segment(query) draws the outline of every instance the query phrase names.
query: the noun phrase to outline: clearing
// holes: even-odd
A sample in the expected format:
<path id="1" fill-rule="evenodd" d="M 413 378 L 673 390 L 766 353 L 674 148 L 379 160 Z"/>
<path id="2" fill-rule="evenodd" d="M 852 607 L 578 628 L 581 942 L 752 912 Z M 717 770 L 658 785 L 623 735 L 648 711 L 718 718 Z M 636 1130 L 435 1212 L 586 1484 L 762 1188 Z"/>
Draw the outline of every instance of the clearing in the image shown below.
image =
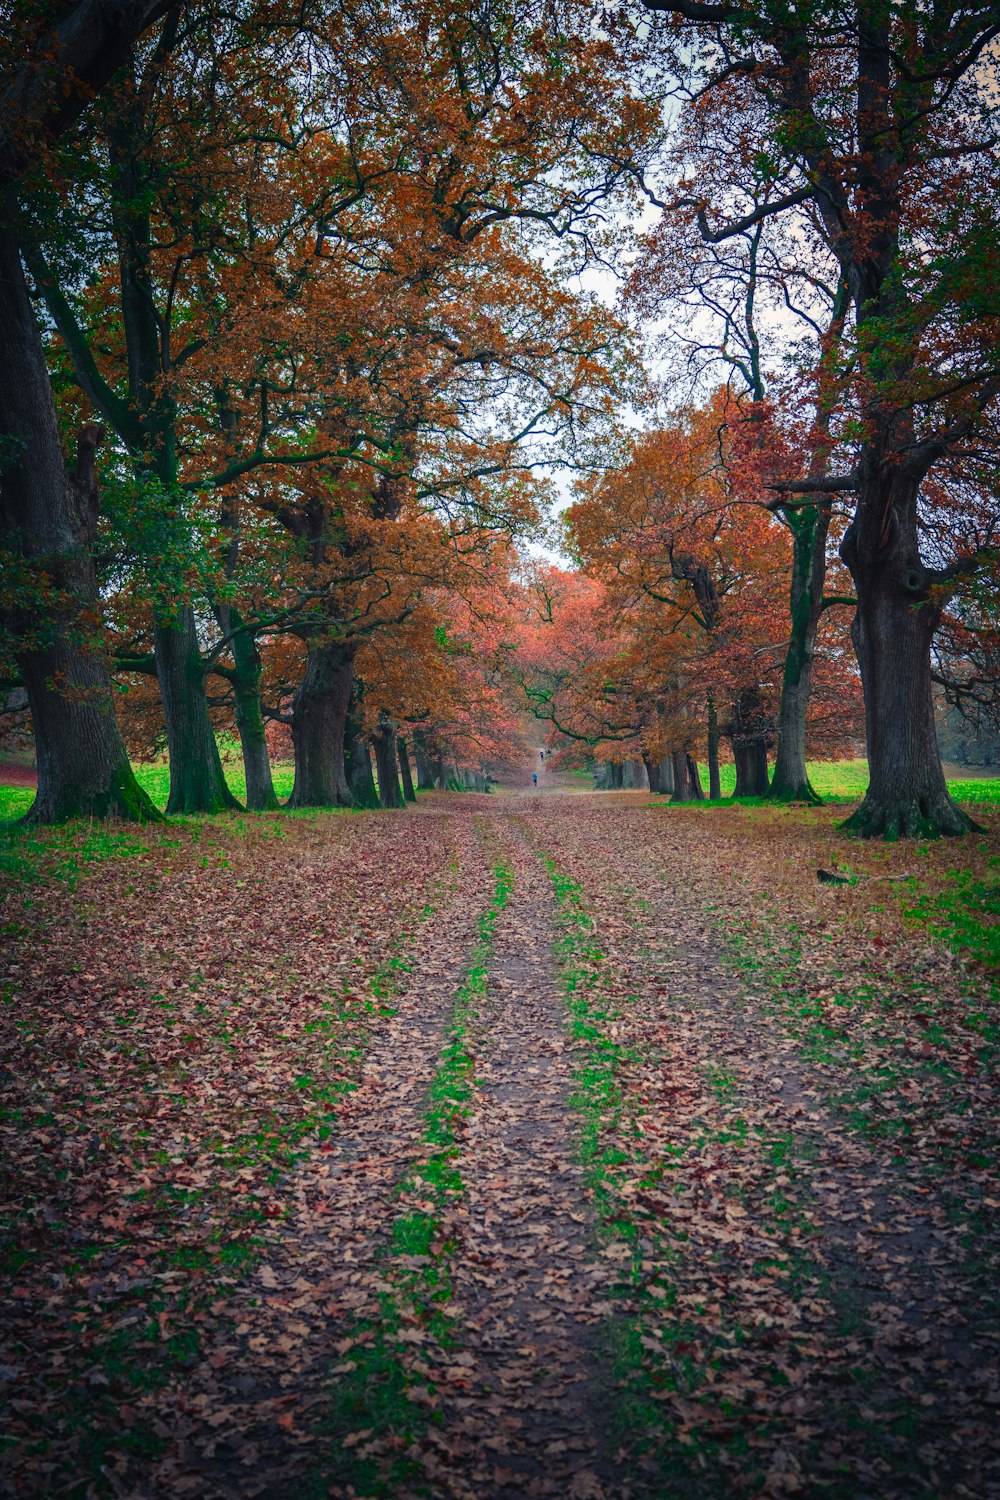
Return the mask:
<path id="1" fill-rule="evenodd" d="M 641 793 L 587 794 L 574 777 L 529 779 L 491 796 L 430 793 L 404 813 L 230 816 L 118 833 L 81 826 L 9 840 L 2 907 L 4 1262 L 2 1377 L 6 1403 L 0 1490 L 8 1495 L 436 1497 L 458 1500 L 823 1495 L 847 1500 L 1000 1496 L 998 1267 L 1000 819 L 986 802 L 974 810 L 988 831 L 958 843 L 859 847 L 835 831 L 842 809 L 674 805 Z"/>

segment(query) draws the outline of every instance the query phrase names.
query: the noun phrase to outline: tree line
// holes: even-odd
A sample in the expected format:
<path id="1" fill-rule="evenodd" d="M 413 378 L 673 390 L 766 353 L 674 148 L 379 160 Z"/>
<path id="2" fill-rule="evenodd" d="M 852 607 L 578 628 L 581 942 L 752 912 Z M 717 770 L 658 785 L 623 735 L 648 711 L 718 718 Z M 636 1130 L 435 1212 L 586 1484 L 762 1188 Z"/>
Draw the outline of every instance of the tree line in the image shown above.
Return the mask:
<path id="1" fill-rule="evenodd" d="M 809 799 L 805 737 L 835 748 L 855 731 L 851 708 L 860 681 L 871 787 L 849 826 L 866 837 L 965 832 L 970 819 L 948 796 L 934 730 L 934 692 L 988 710 L 996 685 L 998 316 L 995 50 L 1000 24 L 993 6 L 650 1 L 647 9 L 528 3 L 505 9 L 414 0 L 375 10 L 362 2 L 44 0 L 8 11 L 0 90 L 0 540 L 4 577 L 0 643 L 5 701 L 28 703 L 40 777 L 32 818 L 157 816 L 132 774 L 127 750 L 162 738 L 171 762 L 168 812 L 213 812 L 234 804 L 216 748 L 220 723 L 239 734 L 249 807 L 275 806 L 267 734 L 291 733 L 295 806 L 357 805 L 375 797 L 367 746 L 375 750 L 384 797 L 401 798 L 396 757 L 419 752 L 425 777 L 497 753 L 525 701 L 568 741 L 638 747 L 683 788 L 703 742 L 715 787 L 720 739 L 731 742 L 740 790 Z M 563 535 L 577 572 L 523 570 L 514 546 L 539 528 L 555 462 L 580 476 Z M 580 271 L 611 264 L 625 284 L 615 313 L 580 288 Z M 670 415 L 633 437 L 619 412 L 666 400 Z M 642 335 L 670 380 L 651 380 L 640 359 Z M 655 222 L 637 238 L 628 227 L 645 203 Z"/>

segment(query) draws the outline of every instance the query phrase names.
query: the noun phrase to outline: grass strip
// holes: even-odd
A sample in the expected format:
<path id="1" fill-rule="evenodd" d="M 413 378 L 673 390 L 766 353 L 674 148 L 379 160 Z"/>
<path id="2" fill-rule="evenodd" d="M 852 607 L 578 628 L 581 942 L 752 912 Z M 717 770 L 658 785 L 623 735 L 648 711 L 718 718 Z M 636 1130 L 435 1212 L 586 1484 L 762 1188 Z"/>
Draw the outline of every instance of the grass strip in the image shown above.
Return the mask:
<path id="1" fill-rule="evenodd" d="M 495 864 L 492 901 L 480 917 L 470 962 L 454 998 L 446 1042 L 430 1084 L 421 1148 L 396 1188 L 400 1210 L 377 1260 L 378 1315 L 358 1320 L 337 1347 L 350 1357 L 333 1368 L 337 1381 L 322 1429 L 328 1456 L 314 1476 L 307 1495 L 326 1496 L 332 1478 L 367 1497 L 389 1497 L 403 1485 L 419 1483 L 422 1471 L 414 1449 L 420 1433 L 439 1420 L 434 1365 L 448 1360 L 461 1343 L 456 1320 L 450 1310 L 453 1295 L 451 1266 L 457 1247 L 447 1231 L 448 1208 L 465 1191 L 459 1166 L 464 1123 L 470 1112 L 476 1085 L 474 1056 L 469 1040 L 487 990 L 496 923 L 514 888 L 512 872 L 504 863 Z"/>
<path id="2" fill-rule="evenodd" d="M 764 1138 L 738 1117 L 734 1078 L 709 1065 L 701 1071 L 719 1106 L 719 1124 L 699 1118 L 683 1145 L 666 1143 L 667 1154 L 649 1147 L 642 1103 L 628 1087 L 627 1072 L 650 1064 L 650 1052 L 619 1040 L 627 1020 L 612 967 L 595 939 L 595 927 L 580 885 L 542 855 L 556 898 L 558 934 L 554 947 L 578 1055 L 571 1104 L 580 1117 L 580 1153 L 598 1217 L 597 1237 L 619 1269 L 612 1295 L 623 1305 L 605 1322 L 604 1341 L 613 1373 L 611 1435 L 648 1470 L 653 1465 L 663 1485 L 697 1497 L 726 1493 L 734 1460 L 747 1475 L 760 1465 L 760 1454 L 750 1451 L 749 1437 L 758 1447 L 769 1427 L 762 1413 L 751 1421 L 734 1401 L 717 1401 L 713 1389 L 738 1349 L 756 1336 L 724 1307 L 713 1332 L 702 1318 L 689 1318 L 679 1297 L 691 1273 L 703 1278 L 706 1266 L 695 1262 L 684 1239 L 672 1236 L 667 1216 L 678 1173 L 721 1149 L 759 1151 L 770 1183 L 764 1212 L 776 1254 L 759 1258 L 754 1271 L 794 1287 L 816 1285 L 816 1267 L 795 1240 L 808 1234 L 808 1201 L 791 1201 L 774 1181 L 806 1169 L 801 1143 L 789 1134 Z"/>
<path id="3" fill-rule="evenodd" d="M 63 1404 L 63 1419 L 78 1432 L 76 1469 L 98 1485 L 97 1493 L 111 1493 L 104 1483 L 110 1450 L 153 1456 L 163 1450 L 163 1440 L 141 1423 L 121 1425 L 122 1402 L 171 1382 L 179 1369 L 192 1368 L 200 1359 L 198 1323 L 218 1293 L 218 1281 L 248 1276 L 269 1248 L 260 1230 L 287 1215 L 281 1197 L 284 1175 L 306 1156 L 314 1141 L 327 1139 L 336 1128 L 336 1108 L 356 1087 L 361 1060 L 380 1020 L 394 1015 L 406 975 L 412 971 L 415 936 L 460 880 L 456 859 L 436 882 L 406 928 L 390 944 L 387 956 L 366 979 L 323 1004 L 323 1016 L 309 1024 L 313 1070 L 294 1081 L 299 1098 L 294 1121 L 275 1116 L 258 1121 L 257 1127 L 213 1148 L 219 1176 L 214 1184 L 193 1191 L 168 1182 L 140 1194 L 149 1221 L 157 1223 L 162 1240 L 164 1224 L 187 1213 L 214 1192 L 221 1196 L 225 1219 L 204 1247 L 157 1245 L 152 1254 L 142 1241 L 81 1247 L 79 1264 L 68 1263 L 62 1269 L 72 1275 L 109 1248 L 148 1264 L 127 1298 L 120 1301 L 114 1331 L 81 1321 L 80 1340 L 89 1369 L 88 1384 L 76 1383 Z M 264 1169 L 263 1196 L 234 1192 L 240 1176 Z M 0 1266 L 5 1257 L 0 1235 Z"/>

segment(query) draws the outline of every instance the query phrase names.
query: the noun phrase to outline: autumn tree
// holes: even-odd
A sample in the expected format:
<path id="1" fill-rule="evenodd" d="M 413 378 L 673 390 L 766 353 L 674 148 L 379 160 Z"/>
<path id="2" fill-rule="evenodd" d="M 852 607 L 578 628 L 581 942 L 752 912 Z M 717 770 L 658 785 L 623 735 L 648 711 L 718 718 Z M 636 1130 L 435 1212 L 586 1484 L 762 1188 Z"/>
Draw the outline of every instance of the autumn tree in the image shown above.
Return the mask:
<path id="1" fill-rule="evenodd" d="M 656 673 L 656 640 L 667 642 L 675 681 L 661 668 L 662 689 L 679 698 L 685 712 L 705 718 L 712 796 L 719 796 L 718 739 L 720 731 L 731 739 L 737 770 L 737 795 L 763 795 L 767 789 L 767 743 L 773 721 L 774 670 L 785 636 L 778 589 L 787 571 L 787 551 L 778 527 L 762 508 L 744 505 L 732 485 L 727 396 L 722 392 L 715 403 L 635 440 L 628 458 L 619 469 L 583 485 L 581 499 L 566 513 L 573 551 L 583 565 L 599 577 L 639 640 L 648 636 L 651 672 Z"/>
<path id="2" fill-rule="evenodd" d="M 780 215 L 797 215 L 798 232 L 812 237 L 819 263 L 830 265 L 849 291 L 851 318 L 840 403 L 854 418 L 825 472 L 782 481 L 779 491 L 802 505 L 833 494 L 854 497 L 841 549 L 858 597 L 854 635 L 865 695 L 870 784 L 864 803 L 845 826 L 863 836 L 961 834 L 971 821 L 948 795 L 935 738 L 930 653 L 943 602 L 983 564 L 984 553 L 927 547 L 928 481 L 941 466 L 967 457 L 993 429 L 1000 379 L 997 363 L 995 99 L 984 64 L 1000 27 L 994 8 L 856 3 L 849 7 L 706 3 L 696 0 L 649 0 L 649 8 L 667 14 L 662 43 L 692 80 L 692 108 L 714 97 L 745 117 L 749 192 L 702 188 L 697 172 L 676 182 L 670 210 L 696 219 L 703 237 L 717 244 Z"/>
<path id="3" fill-rule="evenodd" d="M 39 772 L 38 792 L 29 818 L 48 822 L 76 814 L 148 818 L 156 812 L 135 781 L 113 713 L 109 669 L 94 641 L 98 594 L 91 554 L 98 505 L 94 464 L 101 431 L 90 424 L 78 436 L 75 468 L 67 467 L 58 428 L 41 333 L 25 281 L 19 247 L 18 196 L 27 175 L 38 167 L 52 144 L 75 124 L 131 54 L 139 38 L 176 9 L 160 0 L 82 0 L 76 4 L 7 9 L 3 25 L 3 62 L 0 66 L 0 435 L 0 521 L 5 569 L 20 585 L 3 609 L 12 651 L 30 702 Z"/>
<path id="4" fill-rule="evenodd" d="M 756 773 L 754 791 L 780 799 L 819 802 L 806 770 L 806 724 L 819 625 L 824 609 L 854 601 L 825 588 L 836 496 L 813 496 L 807 505 L 780 501 L 767 486 L 801 472 L 820 474 L 828 464 L 837 414 L 836 379 L 848 300 L 846 283 L 825 277 L 803 241 L 782 218 L 764 217 L 722 241 L 702 232 L 703 218 L 679 224 L 668 214 L 647 236 L 629 282 L 629 302 L 640 315 L 660 319 L 665 301 L 675 314 L 658 342 L 678 381 L 685 369 L 695 387 L 722 373 L 730 395 L 721 414 L 733 487 L 747 506 L 765 505 L 784 522 L 792 541 L 788 641 L 784 657 L 773 780 Z M 753 183 L 748 181 L 745 118 L 733 115 L 724 97 L 709 98 L 689 114 L 674 150 L 698 161 L 718 192 L 737 185 L 756 202 Z M 784 342 L 768 337 L 769 325 L 784 328 Z"/>

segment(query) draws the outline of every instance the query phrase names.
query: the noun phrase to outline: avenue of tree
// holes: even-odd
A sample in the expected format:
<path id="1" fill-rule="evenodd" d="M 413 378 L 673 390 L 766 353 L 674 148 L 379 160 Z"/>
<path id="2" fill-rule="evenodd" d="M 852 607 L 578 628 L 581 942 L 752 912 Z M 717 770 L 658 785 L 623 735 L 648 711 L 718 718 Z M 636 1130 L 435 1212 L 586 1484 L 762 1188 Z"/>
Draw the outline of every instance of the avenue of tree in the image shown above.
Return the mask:
<path id="1" fill-rule="evenodd" d="M 1000 11 L 970 2 L 649 0 L 631 10 L 529 0 L 504 9 L 433 0 L 327 5 L 320 0 L 42 0 L 5 9 L 0 90 L 0 729 L 32 736 L 40 781 L 30 819 L 160 817 L 131 772 L 131 757 L 167 750 L 170 814 L 235 810 L 218 749 L 220 732 L 239 738 L 249 809 L 276 808 L 271 755 L 286 738 L 296 768 L 291 806 L 400 806 L 422 786 L 481 786 L 532 714 L 567 760 L 644 761 L 651 791 L 719 797 L 721 756 L 735 760 L 736 794 L 816 801 L 805 759 L 868 748 L 870 787 L 846 826 L 863 837 L 960 835 L 973 825 L 947 792 L 934 726 L 937 706 L 995 725 L 1000 695 L 1000 511 L 996 479 L 1000 398 Z M 575 477 L 557 539 L 572 567 L 526 561 L 524 543 L 551 536 L 551 473 Z M 614 312 L 580 285 L 588 267 L 613 272 L 622 291 Z"/>

